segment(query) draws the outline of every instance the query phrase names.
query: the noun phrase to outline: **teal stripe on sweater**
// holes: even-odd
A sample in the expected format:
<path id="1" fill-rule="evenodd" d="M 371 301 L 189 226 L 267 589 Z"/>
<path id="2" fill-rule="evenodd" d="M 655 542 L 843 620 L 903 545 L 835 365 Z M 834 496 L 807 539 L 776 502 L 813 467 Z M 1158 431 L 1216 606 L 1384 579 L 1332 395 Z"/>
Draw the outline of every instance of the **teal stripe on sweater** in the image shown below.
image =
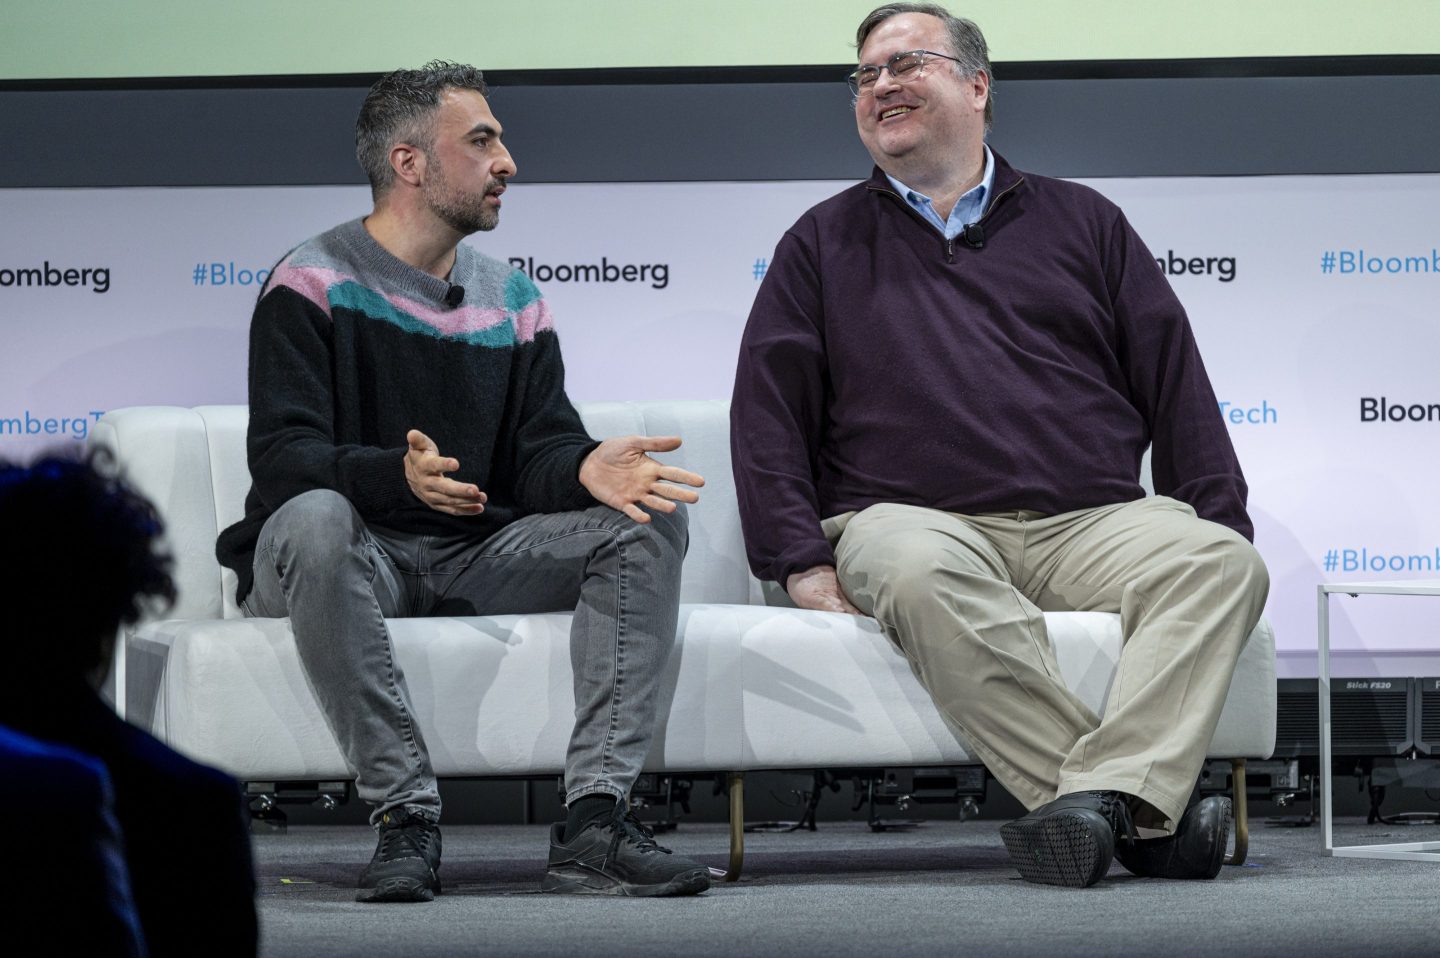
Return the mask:
<path id="1" fill-rule="evenodd" d="M 418 318 L 398 309 L 381 294 L 354 281 L 347 280 L 330 287 L 326 293 L 332 308 L 342 308 L 361 313 L 371 318 L 389 323 L 407 332 L 444 340 L 491 348 L 514 347 L 517 339 L 513 320 L 508 317 L 500 324 L 482 330 L 461 334 L 446 334 Z"/>
<path id="2" fill-rule="evenodd" d="M 511 273 L 506 282 L 505 291 L 505 307 L 510 314 L 517 314 L 542 298 L 541 293 L 531 280 L 522 272 L 516 270 Z"/>

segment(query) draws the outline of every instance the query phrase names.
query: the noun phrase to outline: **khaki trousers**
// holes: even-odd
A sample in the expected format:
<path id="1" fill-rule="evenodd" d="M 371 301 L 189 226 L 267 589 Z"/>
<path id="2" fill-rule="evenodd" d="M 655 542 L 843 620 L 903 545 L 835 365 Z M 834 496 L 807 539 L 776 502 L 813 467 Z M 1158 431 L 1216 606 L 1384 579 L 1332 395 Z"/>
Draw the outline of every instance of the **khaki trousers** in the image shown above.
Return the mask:
<path id="1" fill-rule="evenodd" d="M 856 607 L 873 616 L 906 657 L 937 706 L 996 778 L 1030 809 L 1077 790 L 1119 790 L 1143 800 L 1135 821 L 1146 828 L 1173 830 L 1197 781 L 1242 645 L 1260 616 L 1268 590 L 1268 573 L 1253 546 L 1231 529 L 1196 517 L 1192 507 L 1167 497 L 1152 498 L 1054 516 L 1025 512 L 963 516 L 914 506 L 882 504 L 826 520 L 841 585 Z M 1064 686 L 1041 613 L 1066 610 L 1119 612 L 1124 644 L 1103 717 L 1097 716 Z"/>

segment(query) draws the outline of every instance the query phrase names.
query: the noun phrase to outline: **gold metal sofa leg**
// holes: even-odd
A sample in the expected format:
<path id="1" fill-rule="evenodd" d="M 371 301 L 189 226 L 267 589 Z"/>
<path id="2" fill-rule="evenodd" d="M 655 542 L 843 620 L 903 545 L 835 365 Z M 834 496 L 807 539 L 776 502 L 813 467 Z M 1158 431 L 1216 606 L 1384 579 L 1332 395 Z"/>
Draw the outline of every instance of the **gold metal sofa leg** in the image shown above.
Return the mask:
<path id="1" fill-rule="evenodd" d="M 729 798 L 730 847 L 729 868 L 722 879 L 727 882 L 734 882 L 739 879 L 743 865 L 744 849 L 744 797 L 743 792 L 744 772 L 732 772 L 728 774 Z"/>
<path id="2" fill-rule="evenodd" d="M 1225 863 L 1229 865 L 1243 865 L 1248 854 L 1248 817 L 1246 775 L 1246 759 L 1232 759 L 1232 791 L 1234 826 L 1234 853 L 1226 858 Z"/>

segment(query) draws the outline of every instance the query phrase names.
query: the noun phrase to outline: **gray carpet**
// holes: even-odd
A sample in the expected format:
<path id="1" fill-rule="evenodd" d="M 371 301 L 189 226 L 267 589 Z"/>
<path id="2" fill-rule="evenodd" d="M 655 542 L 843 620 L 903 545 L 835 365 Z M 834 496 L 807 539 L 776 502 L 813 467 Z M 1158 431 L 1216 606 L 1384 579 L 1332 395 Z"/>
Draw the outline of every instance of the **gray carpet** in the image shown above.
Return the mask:
<path id="1" fill-rule="evenodd" d="M 1440 863 L 1337 859 L 1320 855 L 1320 830 L 1253 826 L 1250 861 L 1244 867 L 1227 867 L 1213 883 L 1135 879 L 1119 868 L 1091 890 L 1058 889 L 1026 884 L 1010 869 L 993 820 L 964 823 L 932 822 L 912 832 L 871 833 L 861 822 L 822 823 L 818 833 L 748 834 L 745 877 L 692 899 L 620 900 L 541 895 L 537 890 L 548 846 L 544 826 L 458 826 L 443 828 L 445 893 L 432 904 L 363 905 L 353 902 L 353 882 L 374 848 L 373 832 L 363 826 L 292 826 L 288 834 L 255 836 L 264 954 L 267 958 L 484 955 L 657 956 L 907 956 L 938 955 L 1189 956 L 1230 954 L 1280 956 L 1382 955 L 1388 958 L 1440 954 Z M 725 864 L 727 836 L 721 824 L 684 824 L 663 842 L 717 867 Z M 1367 826 L 1348 822 L 1337 829 L 1337 844 L 1440 840 L 1440 828 Z"/>

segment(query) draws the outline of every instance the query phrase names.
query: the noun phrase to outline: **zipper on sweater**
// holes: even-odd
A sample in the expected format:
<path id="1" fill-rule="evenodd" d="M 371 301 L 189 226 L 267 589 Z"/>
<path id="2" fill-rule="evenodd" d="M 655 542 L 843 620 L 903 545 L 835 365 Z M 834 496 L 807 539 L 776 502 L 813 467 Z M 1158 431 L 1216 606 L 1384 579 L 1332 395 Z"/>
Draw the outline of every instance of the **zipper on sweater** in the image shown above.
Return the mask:
<path id="1" fill-rule="evenodd" d="M 933 225 L 911 207 L 899 193 L 886 187 L 868 185 L 867 188 L 887 196 L 899 203 L 904 211 L 913 219 L 929 230 L 933 230 Z M 1016 181 L 997 194 L 987 203 L 985 212 L 976 223 L 982 224 L 989 219 L 993 211 L 1002 199 L 1016 190 L 1024 181 L 1024 176 L 1019 176 Z M 947 264 L 954 264 L 954 239 L 943 236 Z"/>
<path id="2" fill-rule="evenodd" d="M 911 207 L 899 193 L 889 188 L 866 184 L 868 189 L 889 197 L 899 204 L 904 212 L 911 218 L 924 227 L 927 232 L 934 232 L 933 225 Z M 941 234 L 948 262 L 953 264 L 953 240 L 947 239 Z"/>
<path id="3" fill-rule="evenodd" d="M 1014 183 L 994 196 L 987 205 L 984 213 L 981 217 L 978 223 L 983 224 L 991 215 L 993 211 L 1002 199 L 1011 193 L 1021 185 L 1024 181 L 1024 177 L 1020 176 Z"/>

